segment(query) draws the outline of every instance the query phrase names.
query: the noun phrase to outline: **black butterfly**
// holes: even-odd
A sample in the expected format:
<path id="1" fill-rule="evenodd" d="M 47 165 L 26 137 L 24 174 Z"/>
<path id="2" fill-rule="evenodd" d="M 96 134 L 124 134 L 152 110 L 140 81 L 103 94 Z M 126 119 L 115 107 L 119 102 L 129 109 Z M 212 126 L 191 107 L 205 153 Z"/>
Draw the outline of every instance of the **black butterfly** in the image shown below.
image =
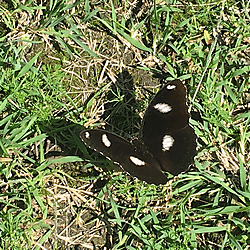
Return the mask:
<path id="1" fill-rule="evenodd" d="M 166 183 L 167 179 L 162 170 L 167 171 L 174 175 L 177 175 L 186 170 L 193 163 L 193 159 L 196 154 L 196 136 L 193 130 L 189 125 L 189 117 L 188 108 L 186 102 L 186 88 L 180 80 L 174 80 L 160 89 L 150 103 L 144 115 L 140 131 L 139 139 L 134 139 L 130 142 L 115 134 L 101 129 L 92 129 L 85 130 L 80 133 L 80 137 L 87 146 L 99 152 L 115 163 L 118 163 L 125 171 L 134 176 L 149 183 L 160 184 Z"/>

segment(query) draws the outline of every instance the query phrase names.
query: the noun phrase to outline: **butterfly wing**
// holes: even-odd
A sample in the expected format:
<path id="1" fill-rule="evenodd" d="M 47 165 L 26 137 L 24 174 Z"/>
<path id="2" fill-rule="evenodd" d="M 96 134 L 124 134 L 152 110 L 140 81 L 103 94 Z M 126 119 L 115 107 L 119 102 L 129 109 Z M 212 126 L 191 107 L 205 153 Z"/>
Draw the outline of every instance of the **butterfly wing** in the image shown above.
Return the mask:
<path id="1" fill-rule="evenodd" d="M 99 152 L 115 163 L 119 164 L 123 169 L 133 176 L 137 177 L 141 180 L 143 180 L 149 183 L 160 184 L 166 184 L 167 179 L 161 170 L 159 164 L 149 152 L 143 151 L 138 147 L 119 136 L 115 134 L 99 129 L 95 129 L 91 130 L 85 130 L 80 133 L 80 137 L 85 144 L 89 147 Z"/>
<path id="2" fill-rule="evenodd" d="M 180 129 L 188 125 L 189 121 L 189 117 L 188 108 L 186 104 L 186 89 L 180 80 L 175 80 L 170 83 L 162 88 L 154 97 L 150 103 L 145 113 L 142 121 L 141 132 L 141 137 L 146 140 L 150 138 L 153 138 L 161 133 Z"/>
<path id="3" fill-rule="evenodd" d="M 175 80 L 165 86 L 158 92 L 149 105 L 144 116 L 141 129 L 141 138 L 150 153 L 157 159 L 161 166 L 162 170 L 167 171 L 175 175 L 179 174 L 181 172 L 186 170 L 193 161 L 193 158 L 196 154 L 196 136 L 193 130 L 189 125 L 189 118 L 188 107 L 186 103 L 186 88 L 180 80 Z"/>
<path id="4" fill-rule="evenodd" d="M 154 138 L 149 141 L 145 144 L 149 152 L 157 159 L 161 166 L 162 170 L 169 172 L 174 175 L 178 175 L 180 173 L 187 170 L 187 169 L 193 162 L 194 157 L 196 154 L 196 136 L 193 129 L 188 125 L 186 127 L 181 129 L 172 131 Z"/>

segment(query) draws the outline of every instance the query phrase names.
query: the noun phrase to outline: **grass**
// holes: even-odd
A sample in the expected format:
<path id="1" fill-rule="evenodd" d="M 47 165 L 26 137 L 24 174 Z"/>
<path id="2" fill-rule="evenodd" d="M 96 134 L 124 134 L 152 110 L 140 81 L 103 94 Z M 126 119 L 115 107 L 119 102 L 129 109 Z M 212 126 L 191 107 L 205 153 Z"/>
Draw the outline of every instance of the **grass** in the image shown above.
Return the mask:
<path id="1" fill-rule="evenodd" d="M 185 3 L 176 1 L 109 1 L 50 1 L 48 5 L 33 1 L 2 1 L 0 8 L 0 181 L 0 249 L 238 249 L 249 249 L 250 236 L 249 133 L 249 61 L 250 38 L 249 19 L 249 3 L 245 1 L 194 1 Z M 157 93 L 163 78 L 168 81 L 178 78 L 185 81 L 188 91 L 188 100 L 192 117 L 190 121 L 198 137 L 198 154 L 190 170 L 170 179 L 166 185 L 161 186 L 149 185 L 123 173 L 115 166 L 97 153 L 85 148 L 78 135 L 83 127 L 104 127 L 128 138 L 138 134 L 141 118 L 152 96 L 144 88 Z"/>

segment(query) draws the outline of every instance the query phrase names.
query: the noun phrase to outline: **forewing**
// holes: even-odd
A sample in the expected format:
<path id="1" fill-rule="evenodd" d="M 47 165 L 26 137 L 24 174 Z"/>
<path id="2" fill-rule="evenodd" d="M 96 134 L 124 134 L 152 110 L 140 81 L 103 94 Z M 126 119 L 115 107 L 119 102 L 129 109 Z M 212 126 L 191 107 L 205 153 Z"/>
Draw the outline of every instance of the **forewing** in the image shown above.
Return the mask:
<path id="1" fill-rule="evenodd" d="M 85 144 L 89 147 L 97 151 L 102 154 L 115 163 L 119 164 L 123 169 L 133 176 L 134 176 L 149 183 L 160 184 L 165 184 L 167 180 L 166 176 L 163 173 L 160 169 L 159 163 L 154 159 L 151 154 L 146 151 L 142 152 L 129 142 L 121 137 L 107 131 L 98 129 L 94 129 L 92 130 L 85 130 L 80 133 L 80 137 Z"/>
<path id="2" fill-rule="evenodd" d="M 183 128 L 187 125 L 189 121 L 189 117 L 188 108 L 186 102 L 186 89 L 182 82 L 177 79 L 164 86 L 155 96 L 150 103 L 144 115 L 142 123 L 141 132 L 141 136 L 143 141 L 148 139 L 157 137 L 160 133 L 164 134 L 170 131 L 177 130 Z"/>

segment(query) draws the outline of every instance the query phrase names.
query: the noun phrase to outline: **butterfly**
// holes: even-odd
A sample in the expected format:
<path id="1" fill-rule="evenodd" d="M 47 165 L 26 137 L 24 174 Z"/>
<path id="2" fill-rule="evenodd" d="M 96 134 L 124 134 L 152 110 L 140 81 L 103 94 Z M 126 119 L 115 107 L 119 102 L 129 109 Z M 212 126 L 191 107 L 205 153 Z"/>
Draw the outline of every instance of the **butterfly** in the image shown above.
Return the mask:
<path id="1" fill-rule="evenodd" d="M 157 93 L 149 104 L 145 112 L 142 122 L 138 138 L 135 138 L 129 141 L 115 134 L 102 129 L 89 129 L 81 131 L 80 136 L 85 145 L 97 151 L 118 165 L 131 175 L 136 177 L 141 180 L 158 185 L 159 184 L 166 184 L 167 178 L 163 171 L 166 171 L 174 175 L 177 175 L 182 172 L 187 170 L 189 166 L 193 163 L 193 159 L 196 154 L 196 136 L 193 129 L 189 124 L 189 116 L 188 107 L 186 103 L 186 88 L 180 80 L 176 79 L 168 84 L 164 85 Z"/>

